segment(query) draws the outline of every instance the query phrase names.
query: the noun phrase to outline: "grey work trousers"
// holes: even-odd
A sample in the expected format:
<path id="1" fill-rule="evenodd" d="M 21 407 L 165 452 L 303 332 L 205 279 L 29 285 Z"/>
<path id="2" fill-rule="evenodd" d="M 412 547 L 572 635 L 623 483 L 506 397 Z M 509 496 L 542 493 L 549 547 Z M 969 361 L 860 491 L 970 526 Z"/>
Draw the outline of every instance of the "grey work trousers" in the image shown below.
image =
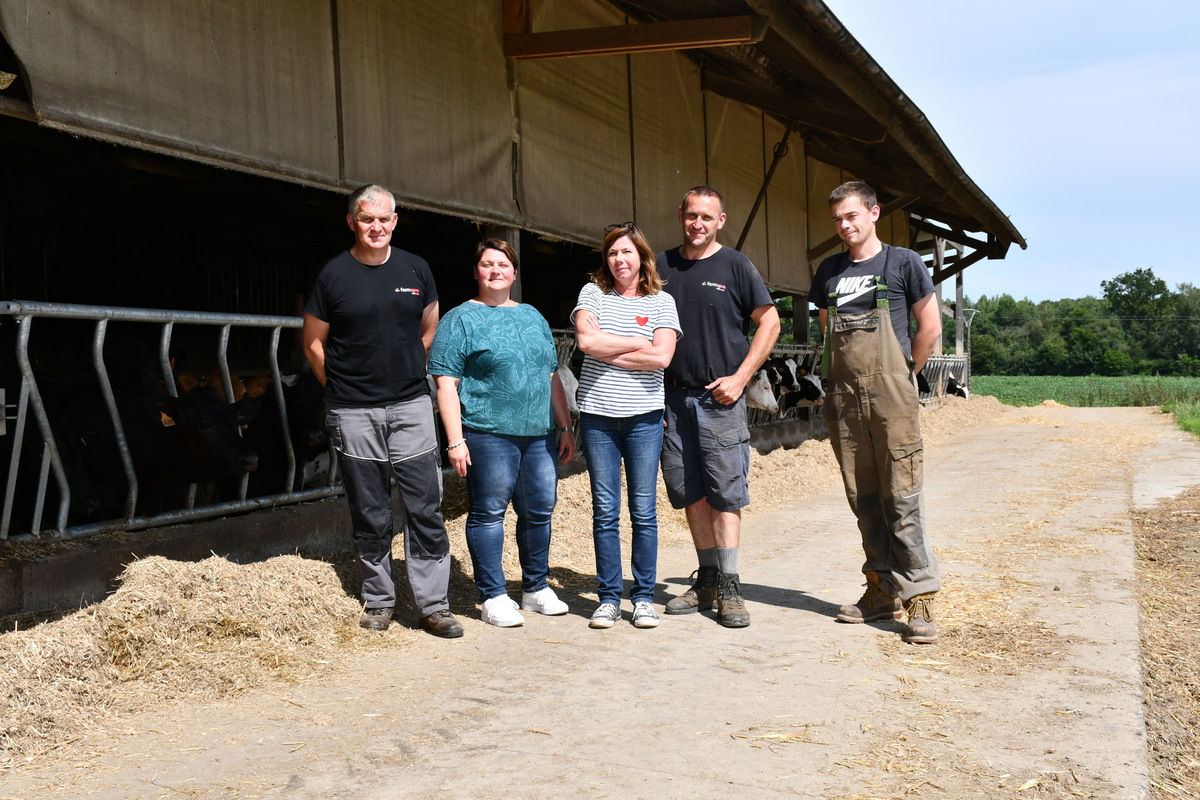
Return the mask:
<path id="1" fill-rule="evenodd" d="M 381 407 L 327 409 L 326 426 L 336 449 L 351 516 L 354 543 L 362 582 L 362 598 L 367 608 L 394 607 L 397 602 L 392 560 L 392 542 L 395 534 L 391 498 L 391 484 L 394 477 L 404 517 L 404 557 L 413 606 L 419 617 L 448 608 L 448 587 L 450 568 L 449 543 L 441 512 L 442 484 L 431 399 L 426 396 Z"/>

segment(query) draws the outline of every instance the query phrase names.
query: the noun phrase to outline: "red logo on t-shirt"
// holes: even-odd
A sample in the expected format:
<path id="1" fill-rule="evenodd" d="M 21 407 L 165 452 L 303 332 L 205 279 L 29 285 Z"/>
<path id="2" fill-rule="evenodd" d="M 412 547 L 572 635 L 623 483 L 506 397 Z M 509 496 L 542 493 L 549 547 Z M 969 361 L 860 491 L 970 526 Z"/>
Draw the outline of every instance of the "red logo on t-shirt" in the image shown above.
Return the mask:
<path id="1" fill-rule="evenodd" d="M 635 318 L 639 326 L 643 326 L 647 324 L 650 318 L 646 316 L 636 316 Z"/>

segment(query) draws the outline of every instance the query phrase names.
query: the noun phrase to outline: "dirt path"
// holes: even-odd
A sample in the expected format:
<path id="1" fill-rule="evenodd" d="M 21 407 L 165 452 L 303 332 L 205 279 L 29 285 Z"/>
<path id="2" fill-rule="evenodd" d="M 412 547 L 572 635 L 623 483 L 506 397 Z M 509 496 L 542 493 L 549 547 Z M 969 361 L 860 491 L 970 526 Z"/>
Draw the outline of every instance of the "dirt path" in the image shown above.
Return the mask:
<path id="1" fill-rule="evenodd" d="M 433 798 L 592 797 L 635 798 L 732 797 L 871 798 L 1144 797 L 1148 791 L 1129 510 L 1200 483 L 1200 444 L 1148 409 L 1011 409 L 1000 422 L 946 437 L 929 449 L 927 511 L 947 584 L 938 605 L 944 640 L 933 648 L 902 645 L 896 625 L 848 626 L 832 621 L 837 605 L 859 595 L 857 536 L 839 487 L 750 516 L 744 529 L 741 573 L 754 624 L 745 630 L 723 630 L 710 615 L 666 618 L 657 630 L 588 630 L 594 595 L 564 592 L 573 612 L 562 618 L 531 617 L 522 629 L 499 630 L 468 617 L 462 641 L 398 635 L 394 652 L 350 655 L 315 679 L 204 706 L 177 701 L 127 719 L 79 753 L 71 749 L 0 776 L 1 798 Z M 660 554 L 660 601 L 679 592 L 694 563 L 688 547 L 674 545 Z"/>

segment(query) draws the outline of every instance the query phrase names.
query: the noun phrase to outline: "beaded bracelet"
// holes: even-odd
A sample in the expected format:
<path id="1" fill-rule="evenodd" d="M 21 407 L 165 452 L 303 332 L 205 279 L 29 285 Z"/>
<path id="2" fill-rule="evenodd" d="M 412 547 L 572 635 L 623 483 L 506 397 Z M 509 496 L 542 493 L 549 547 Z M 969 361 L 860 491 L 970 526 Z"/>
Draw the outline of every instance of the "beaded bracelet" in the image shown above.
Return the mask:
<path id="1" fill-rule="evenodd" d="M 465 438 L 447 446 L 447 452 L 458 447 L 465 444 L 466 442 Z"/>

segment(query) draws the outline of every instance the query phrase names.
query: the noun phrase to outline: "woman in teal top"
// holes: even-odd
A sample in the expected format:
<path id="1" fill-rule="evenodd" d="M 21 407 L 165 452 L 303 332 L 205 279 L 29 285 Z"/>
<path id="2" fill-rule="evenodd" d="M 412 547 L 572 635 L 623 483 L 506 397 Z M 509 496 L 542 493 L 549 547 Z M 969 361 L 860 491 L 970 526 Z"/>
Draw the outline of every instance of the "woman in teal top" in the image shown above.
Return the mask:
<path id="1" fill-rule="evenodd" d="M 565 392 L 555 373 L 558 363 L 552 335 L 544 318 L 533 308 L 510 299 L 518 261 L 510 244 L 491 238 L 477 245 L 475 275 L 479 288 L 478 296 L 445 314 L 437 329 L 430 352 L 429 373 L 436 377 L 438 406 L 447 437 L 449 462 L 466 481 L 468 493 L 466 537 L 483 606 L 482 619 L 489 624 L 507 628 L 524 624 L 520 609 L 561 615 L 569 610 L 548 585 L 548 559 L 552 515 L 556 502 L 557 478 L 555 428 L 563 434 L 556 447 L 563 462 L 574 456 L 575 442 Z M 505 513 L 510 500 L 517 514 L 516 537 L 522 572 L 522 599 L 519 605 L 507 595 L 502 563 Z"/>

